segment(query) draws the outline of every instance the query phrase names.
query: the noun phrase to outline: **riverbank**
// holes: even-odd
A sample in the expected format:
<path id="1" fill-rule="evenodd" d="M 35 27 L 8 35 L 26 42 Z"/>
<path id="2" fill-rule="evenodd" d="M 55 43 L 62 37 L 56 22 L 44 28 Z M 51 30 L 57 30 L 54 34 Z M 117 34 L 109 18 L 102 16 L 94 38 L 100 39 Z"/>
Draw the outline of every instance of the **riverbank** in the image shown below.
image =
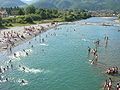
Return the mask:
<path id="1" fill-rule="evenodd" d="M 114 26 L 107 26 L 107 27 L 100 25 L 82 25 L 81 26 L 79 22 L 75 22 L 65 25 L 61 25 L 54 29 L 54 28 L 45 32 L 41 35 L 38 35 L 36 38 L 34 34 L 32 34 L 34 38 L 25 43 L 21 44 L 13 49 L 13 52 L 17 54 L 17 55 L 16 59 L 13 54 L 1 53 L 1 57 L 0 62 L 1 60 L 1 66 L 7 68 L 7 66 L 11 66 L 12 63 L 14 69 L 10 70 L 12 69 L 7 70 L 3 75 L 2 73 L 2 81 L 4 81 L 6 77 L 9 81 L 1 83 L 0 88 L 4 90 L 9 90 L 7 89 L 14 90 L 25 90 L 32 89 L 39 90 L 40 87 L 43 90 L 57 90 L 55 89 L 64 90 L 70 90 L 68 89 L 75 90 L 80 90 L 78 89 L 85 90 L 102 90 L 105 80 L 111 78 L 113 82 L 113 84 L 112 85 L 116 87 L 116 83 L 120 80 L 120 76 L 113 76 L 105 74 L 105 70 L 110 67 L 116 66 L 119 68 L 120 64 L 119 59 L 120 57 L 119 48 L 120 40 L 119 42 L 120 36 L 118 32 L 117 33 L 118 27 L 113 27 L 117 25 L 116 24 L 113 19 L 109 19 L 97 17 L 93 17 L 85 20 L 83 20 L 83 22 L 92 23 L 96 22 L 100 23 L 101 22 L 105 22 L 114 23 Z M 100 40 L 100 44 L 97 49 L 98 55 L 99 56 L 97 65 L 91 65 L 91 60 L 93 59 L 93 55 L 88 55 L 88 46 L 93 49 L 95 48 L 95 43 L 93 42 L 99 39 Z M 108 45 L 106 48 L 104 42 L 104 37 L 105 35 L 109 37 Z M 27 81 L 27 85 L 25 86 L 21 85 L 20 81 L 23 80 Z M 44 39 L 44 43 L 39 42 L 41 36 L 41 39 L 45 38 Z M 25 66 L 25 70 L 22 69 L 20 68 Z M 31 47 L 33 44 L 33 48 Z M 65 23 L 60 23 L 63 24 Z M 16 29 L 19 31 L 17 28 Z M 9 64 L 7 63 L 10 62 Z"/>
<path id="2" fill-rule="evenodd" d="M 39 24 L 27 26 L 21 26 L 21 27 L 19 26 L 15 27 L 11 27 L 7 29 L 2 29 L 0 32 L 0 51 L 8 50 L 8 49 L 10 50 L 11 48 L 15 47 L 20 44 L 25 42 L 33 38 L 34 37 L 35 37 L 40 34 L 48 30 L 49 29 L 57 27 L 59 24 L 63 24 L 61 23 L 45 23 L 43 24 Z M 13 43 L 15 44 L 11 46 L 11 43 Z"/>
<path id="3" fill-rule="evenodd" d="M 120 24 L 120 20 L 117 19 L 113 21 L 115 21 L 115 22 Z"/>

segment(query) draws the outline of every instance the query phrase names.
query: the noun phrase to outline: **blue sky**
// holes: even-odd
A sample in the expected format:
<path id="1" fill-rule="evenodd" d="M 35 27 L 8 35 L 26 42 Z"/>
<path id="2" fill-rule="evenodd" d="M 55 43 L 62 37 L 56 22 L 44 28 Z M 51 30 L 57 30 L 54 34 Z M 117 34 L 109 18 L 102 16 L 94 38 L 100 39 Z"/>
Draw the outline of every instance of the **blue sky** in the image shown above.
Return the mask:
<path id="1" fill-rule="evenodd" d="M 25 2 L 28 1 L 34 1 L 32 0 L 20 0 Z"/>
<path id="2" fill-rule="evenodd" d="M 31 3 L 31 1 L 33 2 L 35 0 L 21 0 L 22 1 L 26 3 Z"/>
<path id="3" fill-rule="evenodd" d="M 24 1 L 33 1 L 31 0 L 21 0 Z"/>

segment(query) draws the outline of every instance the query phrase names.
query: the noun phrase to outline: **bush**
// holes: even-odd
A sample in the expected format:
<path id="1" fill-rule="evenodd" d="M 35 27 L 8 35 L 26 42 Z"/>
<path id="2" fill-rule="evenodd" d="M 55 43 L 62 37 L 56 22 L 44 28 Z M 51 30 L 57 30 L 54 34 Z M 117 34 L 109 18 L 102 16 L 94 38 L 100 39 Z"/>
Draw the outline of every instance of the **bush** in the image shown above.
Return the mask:
<path id="1" fill-rule="evenodd" d="M 10 22 L 8 25 L 9 26 L 13 26 Z"/>
<path id="2" fill-rule="evenodd" d="M 19 18 L 15 21 L 17 22 L 15 23 L 26 24 L 26 21 L 23 20 L 25 19 Z"/>
<path id="3" fill-rule="evenodd" d="M 33 23 L 33 20 L 31 16 L 25 16 L 24 21 L 26 21 L 26 23 Z"/>
<path id="4" fill-rule="evenodd" d="M 40 21 L 41 19 L 40 15 L 33 14 L 31 15 L 30 15 L 33 20 L 36 21 Z"/>
<path id="5" fill-rule="evenodd" d="M 5 22 L 4 26 L 8 26 L 7 22 L 6 24 Z"/>

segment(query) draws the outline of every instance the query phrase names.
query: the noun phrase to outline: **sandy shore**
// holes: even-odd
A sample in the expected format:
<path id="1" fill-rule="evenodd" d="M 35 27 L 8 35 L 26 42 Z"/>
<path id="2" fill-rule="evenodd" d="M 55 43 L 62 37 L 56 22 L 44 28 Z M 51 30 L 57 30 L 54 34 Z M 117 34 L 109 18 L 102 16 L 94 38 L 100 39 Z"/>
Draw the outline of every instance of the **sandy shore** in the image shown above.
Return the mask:
<path id="1" fill-rule="evenodd" d="M 120 23 L 120 21 L 116 19 L 117 20 L 113 20 L 117 23 Z"/>
<path id="2" fill-rule="evenodd" d="M 13 32 L 19 33 L 19 34 L 24 36 L 26 38 L 24 39 L 17 38 L 17 39 L 18 40 L 14 41 L 14 47 L 29 40 L 43 32 L 47 31 L 49 29 L 54 28 L 63 23 L 52 24 L 50 23 L 44 23 L 46 24 L 42 24 L 27 26 L 17 27 L 13 27 L 8 29 L 4 29 L 0 30 L 0 52 L 3 51 L 7 50 L 7 44 L 4 37 L 4 33 Z M 30 35 L 29 36 L 26 32 L 25 34 L 25 28 L 31 28 L 29 27 L 34 27 L 35 28 L 33 33 Z M 45 28 L 44 29 L 44 30 L 41 29 Z"/>

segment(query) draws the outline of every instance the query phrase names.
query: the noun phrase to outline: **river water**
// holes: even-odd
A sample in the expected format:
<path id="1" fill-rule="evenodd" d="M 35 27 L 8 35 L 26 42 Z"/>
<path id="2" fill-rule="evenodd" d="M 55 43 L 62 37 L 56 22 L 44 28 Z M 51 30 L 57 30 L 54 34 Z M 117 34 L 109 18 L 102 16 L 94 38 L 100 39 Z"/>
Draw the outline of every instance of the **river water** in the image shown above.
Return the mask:
<path id="1" fill-rule="evenodd" d="M 103 85 L 103 83 L 108 76 L 104 74 L 104 69 L 110 66 L 118 66 L 120 69 L 120 32 L 118 32 L 118 29 L 120 29 L 119 25 L 114 22 L 114 18 L 93 17 L 88 19 L 75 22 L 64 25 L 61 25 L 56 28 L 49 30 L 41 35 L 40 35 L 35 38 L 14 48 L 13 51 L 17 53 L 21 53 L 19 57 L 17 58 L 13 57 L 13 55 L 9 55 L 5 52 L 0 53 L 0 65 L 3 66 L 10 65 L 7 61 L 12 60 L 13 69 L 9 69 L 8 71 L 3 74 L 1 74 L 3 77 L 3 82 L 6 77 L 10 78 L 9 79 L 9 81 L 0 83 L 0 90 L 101 90 Z M 98 48 L 98 52 L 99 56 L 98 65 L 91 65 L 89 61 L 92 57 L 88 57 L 88 51 L 87 53 L 88 46 L 92 48 L 96 48 L 93 42 L 98 39 L 100 39 L 100 45 Z M 109 38 L 108 46 L 105 49 L 104 41 L 104 37 L 106 34 Z M 113 24 L 110 26 L 102 26 L 101 23 L 106 23 Z M 45 43 L 40 43 L 40 38 L 44 38 L 45 39 Z M 27 69 L 24 72 L 19 66 L 19 65 L 23 66 Z M 22 79 L 24 79 L 26 83 L 24 85 L 20 83 Z M 27 57 L 25 52 L 23 52 L 23 48 L 27 51 L 29 55 Z M 89 25 L 85 24 L 80 24 L 85 22 L 90 24 Z M 30 46 L 33 45 L 33 48 Z M 28 43 L 31 42 L 31 44 Z M 91 24 L 94 23 L 96 24 Z"/>

